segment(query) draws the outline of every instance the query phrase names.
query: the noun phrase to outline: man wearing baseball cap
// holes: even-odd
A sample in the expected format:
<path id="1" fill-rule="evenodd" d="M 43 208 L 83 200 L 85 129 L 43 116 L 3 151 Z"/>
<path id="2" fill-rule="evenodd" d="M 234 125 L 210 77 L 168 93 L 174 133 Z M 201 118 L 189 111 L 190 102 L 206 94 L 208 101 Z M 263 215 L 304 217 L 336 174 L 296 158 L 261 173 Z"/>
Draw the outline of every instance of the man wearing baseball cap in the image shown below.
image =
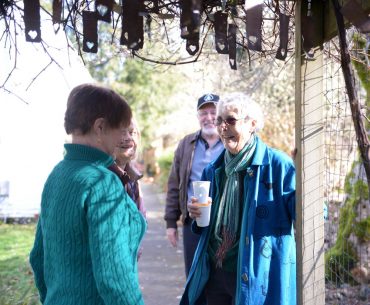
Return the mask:
<path id="1" fill-rule="evenodd" d="M 175 153 L 170 174 L 168 181 L 168 188 L 166 200 L 165 214 L 164 218 L 167 226 L 167 236 L 172 246 L 177 247 L 178 237 L 177 221 L 181 218 L 183 225 L 183 240 L 184 250 L 185 272 L 187 278 L 196 248 L 199 239 L 198 235 L 192 233 L 191 228 L 192 219 L 188 216 L 187 205 L 193 195 L 192 185 L 192 181 L 200 180 L 202 172 L 206 165 L 218 157 L 224 147 L 218 135 L 214 121 L 216 118 L 216 104 L 219 100 L 219 96 L 215 94 L 206 94 L 198 99 L 197 106 L 197 116 L 200 126 L 200 130 L 184 137 L 179 143 Z"/>

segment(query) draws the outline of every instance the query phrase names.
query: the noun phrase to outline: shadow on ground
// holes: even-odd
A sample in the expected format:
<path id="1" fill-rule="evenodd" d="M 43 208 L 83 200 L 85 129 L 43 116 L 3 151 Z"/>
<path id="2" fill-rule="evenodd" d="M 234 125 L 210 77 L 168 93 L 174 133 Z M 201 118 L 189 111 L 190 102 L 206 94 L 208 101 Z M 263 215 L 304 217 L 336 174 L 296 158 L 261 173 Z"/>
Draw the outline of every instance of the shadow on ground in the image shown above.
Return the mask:
<path id="1" fill-rule="evenodd" d="M 180 236 L 180 242 L 177 249 L 173 248 L 169 243 L 166 237 L 166 226 L 163 218 L 165 202 L 165 194 L 159 192 L 155 184 L 143 183 L 142 188 L 145 206 L 147 210 L 148 229 L 142 243 L 143 252 L 139 262 L 139 278 L 141 287 L 146 305 L 175 305 L 179 304 L 185 282 L 182 243 L 182 236 Z"/>

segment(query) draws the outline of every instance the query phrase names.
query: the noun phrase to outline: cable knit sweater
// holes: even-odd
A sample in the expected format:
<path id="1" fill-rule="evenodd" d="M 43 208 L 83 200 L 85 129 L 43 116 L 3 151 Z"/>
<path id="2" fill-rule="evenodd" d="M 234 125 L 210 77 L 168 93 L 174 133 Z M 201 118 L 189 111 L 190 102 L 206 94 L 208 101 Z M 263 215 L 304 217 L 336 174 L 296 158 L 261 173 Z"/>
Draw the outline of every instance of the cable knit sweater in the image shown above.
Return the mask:
<path id="1" fill-rule="evenodd" d="M 34 245 L 30 255 L 30 261 L 42 304 L 65 305 L 85 305 L 106 304 L 137 305 L 144 304 L 138 281 L 137 262 L 138 247 L 146 229 L 146 222 L 134 203 L 124 190 L 118 177 L 107 168 L 113 163 L 112 158 L 103 152 L 91 147 L 75 144 L 65 144 L 66 156 L 53 170 L 46 181 L 42 196 L 40 219 L 38 223 Z"/>

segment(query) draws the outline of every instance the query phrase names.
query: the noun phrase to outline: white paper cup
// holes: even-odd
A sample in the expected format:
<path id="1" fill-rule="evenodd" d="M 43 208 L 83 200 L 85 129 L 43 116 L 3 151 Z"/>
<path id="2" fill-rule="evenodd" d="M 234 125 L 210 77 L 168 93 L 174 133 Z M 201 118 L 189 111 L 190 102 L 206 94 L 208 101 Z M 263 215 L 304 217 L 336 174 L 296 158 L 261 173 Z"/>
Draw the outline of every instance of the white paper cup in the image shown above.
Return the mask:
<path id="1" fill-rule="evenodd" d="M 194 197 L 197 198 L 198 202 L 203 204 L 207 203 L 207 201 L 209 194 L 210 182 L 208 181 L 193 181 L 193 189 Z"/>
<path id="2" fill-rule="evenodd" d="M 197 217 L 196 220 L 198 226 L 201 227 L 206 227 L 209 225 L 210 219 L 211 204 L 197 204 L 197 206 L 199 206 L 201 213 L 200 217 Z"/>

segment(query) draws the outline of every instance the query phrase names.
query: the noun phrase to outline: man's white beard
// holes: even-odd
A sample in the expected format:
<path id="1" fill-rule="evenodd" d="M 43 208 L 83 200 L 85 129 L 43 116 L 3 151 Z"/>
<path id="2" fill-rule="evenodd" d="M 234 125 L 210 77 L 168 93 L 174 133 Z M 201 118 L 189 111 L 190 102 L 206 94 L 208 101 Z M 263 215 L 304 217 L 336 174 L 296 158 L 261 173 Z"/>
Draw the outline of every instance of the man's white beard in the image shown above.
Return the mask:
<path id="1" fill-rule="evenodd" d="M 203 135 L 210 136 L 218 135 L 217 130 L 217 128 L 205 128 L 203 127 L 201 131 Z"/>

